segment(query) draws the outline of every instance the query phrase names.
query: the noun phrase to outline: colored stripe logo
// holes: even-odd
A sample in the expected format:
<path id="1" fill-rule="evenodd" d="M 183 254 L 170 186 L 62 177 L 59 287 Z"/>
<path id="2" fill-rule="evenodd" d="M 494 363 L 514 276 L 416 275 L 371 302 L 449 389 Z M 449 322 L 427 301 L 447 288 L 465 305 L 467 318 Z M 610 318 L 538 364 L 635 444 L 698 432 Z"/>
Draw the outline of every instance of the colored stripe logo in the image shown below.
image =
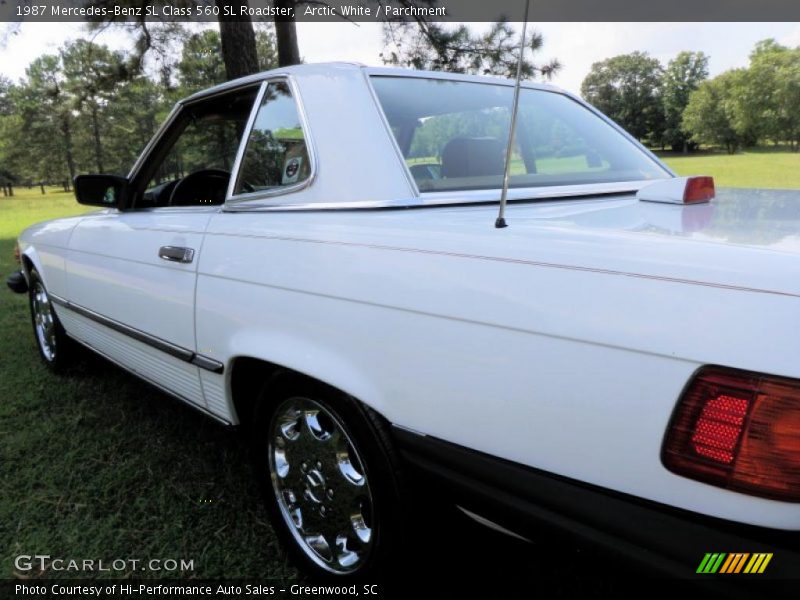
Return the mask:
<path id="1" fill-rule="evenodd" d="M 773 553 L 706 553 L 695 573 L 708 574 L 720 573 L 723 574 L 759 574 L 764 573 L 767 566 L 773 557 Z"/>

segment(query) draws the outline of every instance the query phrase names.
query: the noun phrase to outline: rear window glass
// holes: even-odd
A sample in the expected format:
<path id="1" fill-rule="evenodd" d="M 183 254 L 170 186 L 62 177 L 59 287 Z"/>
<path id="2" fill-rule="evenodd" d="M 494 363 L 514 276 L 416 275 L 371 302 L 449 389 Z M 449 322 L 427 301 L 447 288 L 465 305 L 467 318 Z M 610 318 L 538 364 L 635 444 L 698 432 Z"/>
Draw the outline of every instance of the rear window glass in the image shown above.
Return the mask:
<path id="1" fill-rule="evenodd" d="M 372 76 L 372 82 L 393 134 L 421 192 L 501 188 L 514 87 L 478 83 L 403 77 Z M 523 88 L 521 92 L 516 137 L 510 167 L 510 187 L 531 187 L 633 181 L 665 178 L 669 176 L 657 163 L 601 118 L 567 96 L 556 92 Z"/>

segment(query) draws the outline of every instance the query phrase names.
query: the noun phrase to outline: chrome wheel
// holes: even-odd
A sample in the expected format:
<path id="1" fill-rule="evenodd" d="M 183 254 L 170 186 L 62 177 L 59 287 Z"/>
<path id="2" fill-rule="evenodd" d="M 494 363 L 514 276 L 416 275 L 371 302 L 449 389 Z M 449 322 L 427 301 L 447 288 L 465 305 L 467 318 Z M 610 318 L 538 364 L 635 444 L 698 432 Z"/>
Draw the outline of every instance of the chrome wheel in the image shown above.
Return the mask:
<path id="1" fill-rule="evenodd" d="M 273 488 L 281 514 L 299 547 L 315 563 L 331 573 L 344 574 L 354 572 L 363 564 L 373 544 L 373 499 L 362 460 L 339 419 L 322 405 L 310 399 L 297 397 L 283 402 L 273 415 L 269 431 L 269 469 Z"/>
<path id="2" fill-rule="evenodd" d="M 48 362 L 54 361 L 56 356 L 56 324 L 51 302 L 44 287 L 40 281 L 35 281 L 32 293 L 32 298 L 31 303 L 35 330 L 38 343 L 43 355 Z"/>

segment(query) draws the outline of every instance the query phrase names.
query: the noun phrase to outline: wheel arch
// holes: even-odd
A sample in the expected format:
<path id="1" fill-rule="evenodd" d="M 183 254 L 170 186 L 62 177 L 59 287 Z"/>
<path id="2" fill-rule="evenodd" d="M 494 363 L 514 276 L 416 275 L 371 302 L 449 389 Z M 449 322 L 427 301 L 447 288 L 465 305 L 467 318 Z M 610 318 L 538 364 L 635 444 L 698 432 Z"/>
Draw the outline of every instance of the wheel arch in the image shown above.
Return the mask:
<path id="1" fill-rule="evenodd" d="M 307 384 L 319 385 L 331 391 L 349 396 L 383 416 L 384 403 L 380 401 L 377 389 L 368 379 L 358 374 L 350 367 L 344 365 L 342 359 L 332 357 L 329 362 L 325 360 L 305 361 L 286 356 L 266 358 L 262 353 L 247 353 L 236 356 L 228 362 L 229 375 L 230 407 L 235 423 L 247 428 L 253 419 L 256 403 L 263 391 L 276 400 L 281 393 L 294 385 Z M 319 360 L 319 353 L 315 352 L 313 356 Z"/>
<path id="2" fill-rule="evenodd" d="M 35 250 L 32 246 L 28 246 L 24 251 L 20 253 L 20 261 L 23 268 L 22 270 L 27 282 L 30 284 L 30 279 L 32 270 L 36 269 L 45 285 L 47 287 L 47 282 L 41 266 L 41 262 Z"/>

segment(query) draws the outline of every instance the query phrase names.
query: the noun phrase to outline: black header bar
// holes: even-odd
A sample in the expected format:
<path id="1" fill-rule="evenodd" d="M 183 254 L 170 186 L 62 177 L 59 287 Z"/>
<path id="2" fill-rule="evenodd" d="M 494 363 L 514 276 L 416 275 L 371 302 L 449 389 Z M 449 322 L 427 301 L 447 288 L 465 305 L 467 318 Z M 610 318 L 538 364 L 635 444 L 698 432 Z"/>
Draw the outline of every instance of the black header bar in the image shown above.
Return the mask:
<path id="1" fill-rule="evenodd" d="M 301 22 L 370 22 L 390 20 L 425 20 L 439 22 L 477 22 L 494 21 L 503 18 L 513 22 L 521 22 L 525 4 L 524 0 L 329 0 L 308 2 L 302 1 L 249 0 L 241 5 L 236 1 L 217 4 L 214 0 L 0 0 L 0 22 L 19 22 L 142 21 L 216 21 L 222 16 L 232 18 L 249 16 L 253 21 L 271 21 L 277 18 L 294 19 Z M 532 0 L 530 22 L 774 22 L 800 21 L 800 0 Z"/>

